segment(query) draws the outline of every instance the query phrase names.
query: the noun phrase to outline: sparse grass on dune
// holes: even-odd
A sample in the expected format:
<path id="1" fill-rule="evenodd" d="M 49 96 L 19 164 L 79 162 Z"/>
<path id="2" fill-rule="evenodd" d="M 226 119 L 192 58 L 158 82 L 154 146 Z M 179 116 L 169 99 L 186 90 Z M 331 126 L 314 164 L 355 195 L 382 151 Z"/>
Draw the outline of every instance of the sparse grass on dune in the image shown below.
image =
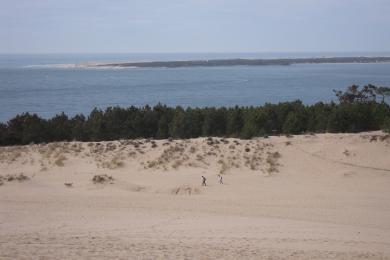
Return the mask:
<path id="1" fill-rule="evenodd" d="M 359 136 L 365 140 L 369 140 L 369 142 L 383 142 L 390 143 L 390 134 L 379 135 L 377 134 L 364 134 Z"/>
<path id="2" fill-rule="evenodd" d="M 174 143 L 173 145 L 169 145 L 168 148 L 164 148 L 159 156 L 153 160 L 147 161 L 145 167 L 146 168 L 161 169 L 168 168 L 177 169 L 187 161 L 188 161 L 190 157 L 186 155 L 185 154 L 185 150 L 186 146 L 184 144 L 180 143 Z"/>
<path id="3" fill-rule="evenodd" d="M 64 183 L 65 186 L 69 188 L 72 188 L 73 187 L 73 183 Z"/>
<path id="4" fill-rule="evenodd" d="M 274 159 L 267 159 L 265 154 L 272 150 L 273 146 L 263 139 L 249 140 L 243 140 L 209 137 L 204 139 L 182 140 L 177 140 L 169 139 L 166 141 L 157 141 L 149 139 L 143 140 L 123 140 L 107 142 L 91 142 L 87 143 L 69 142 L 70 143 L 63 142 L 35 145 L 31 146 L 32 151 L 37 151 L 39 156 L 36 159 L 39 163 L 41 171 L 50 170 L 53 166 L 60 167 L 64 167 L 66 161 L 76 158 L 90 158 L 95 162 L 97 167 L 111 170 L 123 168 L 128 161 L 131 165 L 138 164 L 145 169 L 164 170 L 176 170 L 182 167 L 201 168 L 217 167 L 216 173 L 225 174 L 234 169 L 248 169 L 254 171 L 264 171 L 277 172 Z M 19 158 L 23 155 L 29 154 L 28 149 L 21 147 L 15 147 L 8 149 L 2 148 L 0 152 L 8 155 L 1 159 L 11 163 Z M 36 160 L 30 157 L 30 162 L 32 163 Z M 25 158 L 23 164 L 28 162 Z"/>
<path id="5" fill-rule="evenodd" d="M 2 185 L 6 182 L 15 182 L 15 181 L 19 182 L 23 182 L 31 179 L 23 173 L 18 173 L 20 174 L 14 174 L 0 175 L 0 185 Z"/>
<path id="6" fill-rule="evenodd" d="M 124 163 L 122 157 L 119 155 L 114 155 L 112 158 L 108 158 L 108 160 L 102 161 L 99 165 L 101 166 L 99 167 L 110 169 L 115 169 L 119 168 L 124 167 Z"/>
<path id="7" fill-rule="evenodd" d="M 153 157 L 143 162 L 144 169 L 165 170 L 170 169 L 175 170 L 182 167 L 201 168 L 217 167 L 217 172 L 221 174 L 225 174 L 231 170 L 244 168 L 254 171 L 263 172 L 270 168 L 272 172 L 276 172 L 276 159 L 266 163 L 266 154 L 272 151 L 273 145 L 263 141 L 263 139 L 249 140 L 235 140 L 229 141 L 229 139 L 208 137 L 204 139 L 188 140 L 184 141 L 178 140 L 174 142 L 164 143 L 165 148 L 153 158 Z M 269 164 L 272 164 L 271 168 Z"/>
<path id="8" fill-rule="evenodd" d="M 23 157 L 23 155 L 27 152 L 24 150 L 26 150 L 25 146 L 13 146 L 9 147 L 0 147 L 0 162 L 10 164 L 15 162 L 19 159 Z"/>
<path id="9" fill-rule="evenodd" d="M 50 170 L 54 167 L 65 167 L 67 162 L 76 159 L 84 159 L 89 162 L 94 162 L 97 168 L 112 170 L 123 168 L 127 165 L 137 165 L 141 168 L 156 170 L 177 170 L 183 167 L 194 168 L 216 168 L 216 173 L 225 174 L 233 170 L 245 169 L 260 172 L 277 172 L 277 159 L 267 157 L 267 153 L 273 152 L 273 145 L 264 139 L 244 140 L 209 137 L 189 140 L 176 140 L 170 139 L 158 141 L 149 139 L 143 140 L 124 140 L 105 142 L 91 142 L 87 143 L 73 142 L 64 142 L 14 147 L 4 147 L 0 149 L 1 158 L 0 162 L 13 163 L 23 157 L 20 164 L 38 164 L 40 171 Z M 38 156 L 32 157 L 34 150 Z"/>
<path id="10" fill-rule="evenodd" d="M 64 166 L 64 162 L 67 158 L 63 154 L 59 154 L 57 158 L 55 159 L 54 164 L 58 166 L 58 167 L 62 167 Z"/>
<path id="11" fill-rule="evenodd" d="M 94 175 L 93 179 L 92 177 L 92 182 L 95 184 L 100 184 L 113 183 L 114 179 L 113 177 L 106 174 L 102 174 L 100 175 Z"/>
<path id="12" fill-rule="evenodd" d="M 267 164 L 266 172 L 270 175 L 279 171 L 278 168 L 280 165 L 278 161 L 281 156 L 279 152 L 270 152 L 266 154 L 268 155 L 267 156 L 266 161 L 268 165 Z"/>
<path id="13" fill-rule="evenodd" d="M 171 190 L 171 194 L 176 195 L 193 195 L 200 194 L 200 188 L 198 187 L 187 185 L 181 185 L 183 186 L 176 187 Z"/>
<path id="14" fill-rule="evenodd" d="M 141 168 L 152 169 L 179 169 L 183 167 L 206 168 L 216 166 L 220 173 L 225 173 L 232 169 L 238 168 L 259 171 L 267 169 L 271 172 L 277 172 L 275 165 L 277 160 L 268 154 L 274 152 L 273 143 L 264 138 L 260 138 L 249 140 L 231 139 L 212 137 L 183 140 L 176 140 L 172 139 L 162 140 L 145 139 L 141 140 L 123 140 L 104 142 L 58 142 L 54 143 L 20 146 L 0 147 L 0 163 L 6 164 L 39 165 L 43 171 L 49 170 L 53 167 L 64 167 L 69 160 L 84 158 L 90 162 L 95 160 L 97 167 L 108 169 L 117 169 L 125 167 L 127 163 L 134 165 L 138 164 Z M 366 140 L 370 143 L 380 142 L 385 144 L 390 143 L 390 134 L 374 132 L 376 133 L 363 133 L 358 135 L 362 140 Z M 285 146 L 291 146 L 293 136 L 287 135 L 286 138 L 290 139 L 283 142 Z M 353 154 L 346 148 L 343 154 L 347 157 Z M 311 139 L 312 135 L 306 135 L 302 137 Z"/>

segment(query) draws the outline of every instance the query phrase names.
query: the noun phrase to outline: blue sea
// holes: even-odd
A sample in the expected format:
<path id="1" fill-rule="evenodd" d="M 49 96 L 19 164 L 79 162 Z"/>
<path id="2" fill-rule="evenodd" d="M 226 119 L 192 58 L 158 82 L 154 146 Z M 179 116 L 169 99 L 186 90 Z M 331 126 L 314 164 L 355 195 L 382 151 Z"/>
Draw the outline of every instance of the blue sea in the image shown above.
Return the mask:
<path id="1" fill-rule="evenodd" d="M 301 64 L 286 66 L 256 66 L 169 68 L 82 68 L 75 65 L 87 62 L 147 61 L 160 60 L 184 60 L 234 58 L 281 58 L 355 56 L 390 56 L 390 53 L 229 53 L 184 53 L 180 54 L 84 54 L 0 55 L 0 122 L 5 122 L 19 113 L 30 112 L 48 118 L 63 111 L 71 116 L 80 113 L 88 114 L 94 107 L 103 108 L 111 106 L 127 107 L 131 105 L 140 106 L 160 103 L 172 106 L 178 105 L 195 107 L 216 106 L 239 106 L 261 105 L 265 103 L 275 103 L 299 99 L 308 105 L 321 101 L 327 102 L 335 99 L 332 89 L 343 89 L 352 84 L 364 85 L 370 83 L 376 85 L 390 86 L 390 63 L 356 64 Z"/>

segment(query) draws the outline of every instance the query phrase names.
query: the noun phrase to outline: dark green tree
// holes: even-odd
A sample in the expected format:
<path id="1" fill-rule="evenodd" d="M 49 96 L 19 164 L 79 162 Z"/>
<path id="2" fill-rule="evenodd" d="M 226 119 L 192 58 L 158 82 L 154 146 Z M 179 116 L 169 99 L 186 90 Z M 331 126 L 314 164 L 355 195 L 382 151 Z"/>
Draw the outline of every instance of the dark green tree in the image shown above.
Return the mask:
<path id="1" fill-rule="evenodd" d="M 50 134 L 50 141 L 70 141 L 72 138 L 72 128 L 71 123 L 67 115 L 63 112 L 59 114 L 48 120 L 48 130 Z"/>

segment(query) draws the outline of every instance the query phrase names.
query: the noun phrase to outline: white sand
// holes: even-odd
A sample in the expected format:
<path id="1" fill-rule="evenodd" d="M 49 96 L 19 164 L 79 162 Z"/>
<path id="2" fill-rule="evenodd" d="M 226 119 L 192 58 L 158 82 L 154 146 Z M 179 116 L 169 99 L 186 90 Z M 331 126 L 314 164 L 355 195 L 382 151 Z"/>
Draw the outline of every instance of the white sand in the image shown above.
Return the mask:
<path id="1" fill-rule="evenodd" d="M 92 143 L 62 143 L 0 148 L 0 176 L 22 173 L 31 178 L 22 182 L 4 180 L 0 188 L 0 259 L 239 259 L 390 259 L 390 138 L 384 139 L 385 134 L 374 132 L 359 134 L 329 134 L 286 137 L 275 137 L 248 141 L 228 139 L 228 143 L 221 142 L 219 138 L 208 144 L 206 139 L 195 139 L 188 141 L 156 141 L 157 147 L 152 148 L 152 143 L 141 139 L 137 149 L 132 141 Z M 113 183 L 95 184 L 91 181 L 95 174 L 106 174 L 114 178 Z M 217 175 L 222 169 L 225 184 L 219 185 Z M 206 176 L 208 187 L 201 187 L 201 175 Z M 66 187 L 63 183 L 72 183 L 72 187 Z"/>

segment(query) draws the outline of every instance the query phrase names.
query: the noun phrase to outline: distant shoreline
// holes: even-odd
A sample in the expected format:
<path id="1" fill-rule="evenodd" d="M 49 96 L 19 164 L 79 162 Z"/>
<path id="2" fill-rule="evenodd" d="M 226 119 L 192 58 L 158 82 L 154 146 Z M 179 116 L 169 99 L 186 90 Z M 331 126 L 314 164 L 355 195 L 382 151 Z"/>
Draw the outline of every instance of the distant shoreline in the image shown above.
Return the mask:
<path id="1" fill-rule="evenodd" d="M 94 64 L 88 64 L 84 67 L 115 67 L 124 68 L 128 67 L 141 68 L 168 68 L 191 67 L 205 67 L 228 66 L 262 66 L 279 65 L 286 66 L 294 64 L 314 64 L 337 63 L 381 63 L 390 62 L 390 57 L 332 57 L 328 58 L 297 58 L 275 59 L 222 59 L 200 60 L 191 60 L 157 61 L 135 62 L 100 63 Z"/>

